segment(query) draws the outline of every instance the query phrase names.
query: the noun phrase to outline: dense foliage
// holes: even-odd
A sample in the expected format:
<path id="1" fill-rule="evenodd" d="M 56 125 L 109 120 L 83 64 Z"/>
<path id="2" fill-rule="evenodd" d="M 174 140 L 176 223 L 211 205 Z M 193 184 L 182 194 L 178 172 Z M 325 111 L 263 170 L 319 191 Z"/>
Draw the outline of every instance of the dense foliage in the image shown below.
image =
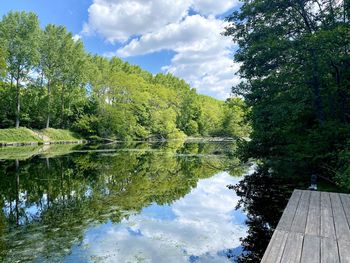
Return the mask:
<path id="1" fill-rule="evenodd" d="M 233 89 L 234 93 L 243 95 L 247 104 L 252 108 L 250 115 L 253 131 L 250 142 L 246 143 L 242 149 L 245 156 L 259 158 L 271 167 L 275 173 L 295 175 L 299 173 L 309 177 L 313 172 L 327 177 L 350 189 L 349 163 L 350 115 L 349 99 L 350 69 L 350 26 L 349 22 L 350 12 L 350 4 L 348 0 L 338 1 L 296 0 L 292 1 L 280 0 L 245 0 L 240 11 L 232 14 L 228 19 L 230 24 L 226 30 L 226 34 L 239 44 L 239 49 L 235 57 L 236 61 L 241 63 L 240 73 L 244 81 Z"/>
<path id="2" fill-rule="evenodd" d="M 171 204 L 188 193 L 196 187 L 199 179 L 208 178 L 223 170 L 229 171 L 231 175 L 242 175 L 246 167 L 242 166 L 237 158 L 232 158 L 231 153 L 234 149 L 234 145 L 225 143 L 219 144 L 206 144 L 202 143 L 184 144 L 180 141 L 172 141 L 171 143 L 115 145 L 101 153 L 89 147 L 84 153 L 66 154 L 72 151 L 84 151 L 81 146 L 65 145 L 51 145 L 44 151 L 40 147 L 8 148 L 0 148 L 0 158 L 6 156 L 11 160 L 0 162 L 0 262 L 33 261 L 50 262 L 70 253 L 70 250 L 83 242 L 88 226 L 110 222 L 118 223 L 132 215 L 137 214 L 144 208 L 156 203 L 160 205 Z M 31 156 L 41 153 L 40 158 Z M 27 151 L 27 157 L 23 156 L 23 151 Z M 20 240 L 20 245 L 12 240 Z"/>
<path id="3" fill-rule="evenodd" d="M 38 129 L 53 127 L 58 128 L 73 129 L 88 137 L 96 137 L 122 139 L 159 139 L 178 138 L 186 136 L 221 136 L 240 137 L 246 135 L 249 130 L 247 126 L 241 125 L 246 108 L 241 99 L 236 98 L 223 102 L 206 96 L 200 95 L 185 82 L 169 74 L 152 74 L 117 58 L 108 59 L 85 52 L 83 44 L 80 40 L 74 40 L 72 34 L 68 32 L 65 27 L 50 24 L 41 30 L 36 14 L 21 12 L 9 12 L 0 22 L 0 71 L 2 78 L 0 82 L 0 128 L 18 127 L 22 126 Z"/>

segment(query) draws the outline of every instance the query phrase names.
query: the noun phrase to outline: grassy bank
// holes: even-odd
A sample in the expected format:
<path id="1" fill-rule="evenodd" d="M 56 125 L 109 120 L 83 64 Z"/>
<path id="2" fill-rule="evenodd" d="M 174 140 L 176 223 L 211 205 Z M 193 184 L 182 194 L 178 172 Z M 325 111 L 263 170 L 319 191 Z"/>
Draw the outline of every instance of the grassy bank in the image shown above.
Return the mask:
<path id="1" fill-rule="evenodd" d="M 51 141 L 56 142 L 73 142 L 78 141 L 82 139 L 80 136 L 73 132 L 68 130 L 58 129 L 49 128 L 41 131 L 41 133 Z"/>
<path id="2" fill-rule="evenodd" d="M 20 128 L 16 129 L 0 129 L 0 145 L 23 144 L 32 144 L 55 143 L 59 143 L 68 142 L 66 143 L 78 142 L 82 140 L 82 138 L 76 134 L 68 130 L 56 129 L 51 129 L 53 128 L 46 129 L 39 131 L 35 130 L 31 130 L 27 128 Z"/>
<path id="3" fill-rule="evenodd" d="M 0 129 L 0 143 L 23 143 L 40 142 L 43 140 L 42 139 L 29 129 L 25 128 L 19 128 L 17 129 Z"/>

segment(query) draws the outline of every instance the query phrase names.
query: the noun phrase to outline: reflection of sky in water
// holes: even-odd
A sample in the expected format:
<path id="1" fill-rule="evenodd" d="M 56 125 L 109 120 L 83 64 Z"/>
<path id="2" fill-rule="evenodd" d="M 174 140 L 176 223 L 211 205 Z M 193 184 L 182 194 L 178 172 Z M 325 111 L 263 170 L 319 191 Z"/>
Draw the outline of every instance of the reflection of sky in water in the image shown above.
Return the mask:
<path id="1" fill-rule="evenodd" d="M 208 179 L 199 180 L 197 187 L 184 197 L 170 205 L 161 206 L 154 204 L 143 209 L 140 214 L 132 216 L 118 224 L 114 224 L 110 222 L 88 229 L 85 233 L 83 243 L 73 248 L 71 254 L 65 258 L 65 262 L 85 262 L 89 261 L 106 262 L 165 262 L 169 263 L 188 262 L 229 262 L 226 255 L 239 254 L 241 251 L 239 238 L 245 236 L 247 229 L 244 223 L 246 216 L 240 211 L 235 211 L 238 199 L 234 192 L 225 187 L 229 184 L 237 184 L 240 178 L 234 178 L 225 173 L 221 173 Z"/>

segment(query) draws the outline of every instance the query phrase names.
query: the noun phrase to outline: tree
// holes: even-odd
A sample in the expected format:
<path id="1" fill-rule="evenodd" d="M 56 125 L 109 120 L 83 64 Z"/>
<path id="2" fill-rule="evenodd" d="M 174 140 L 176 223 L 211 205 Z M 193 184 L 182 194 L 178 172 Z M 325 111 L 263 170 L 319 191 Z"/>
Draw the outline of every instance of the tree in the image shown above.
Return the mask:
<path id="1" fill-rule="evenodd" d="M 40 63 L 42 74 L 46 84 L 47 90 L 47 115 L 46 128 L 50 128 L 51 108 L 52 108 L 51 101 L 51 90 L 53 86 L 59 85 L 60 78 L 62 78 L 62 70 L 64 67 L 64 57 L 66 50 L 67 43 L 65 43 L 71 36 L 66 30 L 64 26 L 56 26 L 49 23 L 42 34 L 40 49 L 41 58 Z"/>
<path id="2" fill-rule="evenodd" d="M 5 53 L 0 47 L 0 78 L 4 77 L 6 73 L 6 66 Z"/>
<path id="3" fill-rule="evenodd" d="M 72 115 L 72 109 L 71 105 L 74 100 L 78 102 L 77 103 L 86 97 L 85 92 L 85 88 L 87 76 L 87 72 L 88 58 L 85 52 L 83 43 L 79 39 L 78 41 L 74 41 L 71 33 L 64 35 L 64 42 L 63 49 L 61 55 L 61 65 L 60 69 L 62 73 L 60 77 L 61 87 L 60 112 L 61 118 L 61 128 L 65 128 L 65 123 L 66 107 L 68 103 L 68 110 L 70 110 L 67 115 L 70 116 Z"/>
<path id="4" fill-rule="evenodd" d="M 34 13 L 18 12 L 11 12 L 4 16 L 0 24 L 0 42 L 4 43 L 6 54 L 6 61 L 8 73 L 12 89 L 14 80 L 16 84 L 16 128 L 18 128 L 20 124 L 21 100 L 21 82 L 25 81 L 28 78 L 31 71 L 38 63 L 39 59 L 39 54 L 38 50 L 40 29 L 38 18 Z"/>
<path id="5" fill-rule="evenodd" d="M 253 129 L 250 142 L 246 143 L 243 151 L 247 157 L 260 158 L 273 166 L 273 170 L 288 173 L 302 173 L 306 175 L 315 172 L 334 178 L 339 159 L 338 153 L 344 148 L 350 138 L 349 119 L 350 110 L 347 105 L 350 97 L 349 86 L 350 75 L 348 70 L 350 63 L 349 51 L 350 37 L 350 27 L 348 17 L 348 1 L 325 1 L 303 0 L 290 1 L 280 0 L 245 0 L 240 10 L 232 14 L 228 19 L 230 23 L 225 33 L 239 43 L 239 49 L 235 57 L 236 61 L 242 63 L 240 74 L 244 82 L 233 88 L 233 92 L 244 97 L 247 104 L 253 110 L 249 113 Z"/>

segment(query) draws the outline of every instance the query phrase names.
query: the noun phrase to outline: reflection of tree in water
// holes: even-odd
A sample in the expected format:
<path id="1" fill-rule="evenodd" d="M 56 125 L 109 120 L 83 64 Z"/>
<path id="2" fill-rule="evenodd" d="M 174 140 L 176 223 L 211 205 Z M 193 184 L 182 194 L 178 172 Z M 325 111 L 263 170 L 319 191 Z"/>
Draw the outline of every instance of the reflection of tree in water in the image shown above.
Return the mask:
<path id="1" fill-rule="evenodd" d="M 160 205 L 169 204 L 189 193 L 196 186 L 199 179 L 209 177 L 222 170 L 233 169 L 229 164 L 223 150 L 218 154 L 219 145 L 211 144 L 195 145 L 191 144 L 179 145 L 147 145 L 142 144 L 125 149 L 117 148 L 114 152 L 100 153 L 71 154 L 53 158 L 41 158 L 35 157 L 29 160 L 20 161 L 18 170 L 14 160 L 0 162 L 0 204 L 3 208 L 0 214 L 0 260 L 7 262 L 14 262 L 17 258 L 25 261 L 36 260 L 41 262 L 50 261 L 54 258 L 59 258 L 68 253 L 74 245 L 81 243 L 84 235 L 84 230 L 90 225 L 111 221 L 117 223 L 131 214 L 137 213 L 147 206 L 155 202 Z M 233 160 L 236 171 L 241 169 L 237 160 Z"/>
<path id="2" fill-rule="evenodd" d="M 236 209 L 243 209 L 247 214 L 247 219 L 246 224 L 248 227 L 248 235 L 241 239 L 243 250 L 242 254 L 237 259 L 237 263 L 250 262 L 260 262 L 269 242 L 274 230 L 278 223 L 280 218 L 292 192 L 296 188 L 305 187 L 305 181 L 300 178 L 288 178 L 269 173 L 267 166 L 258 166 L 256 172 L 251 175 L 247 176 L 236 185 L 228 187 L 235 190 L 240 199 Z"/>

